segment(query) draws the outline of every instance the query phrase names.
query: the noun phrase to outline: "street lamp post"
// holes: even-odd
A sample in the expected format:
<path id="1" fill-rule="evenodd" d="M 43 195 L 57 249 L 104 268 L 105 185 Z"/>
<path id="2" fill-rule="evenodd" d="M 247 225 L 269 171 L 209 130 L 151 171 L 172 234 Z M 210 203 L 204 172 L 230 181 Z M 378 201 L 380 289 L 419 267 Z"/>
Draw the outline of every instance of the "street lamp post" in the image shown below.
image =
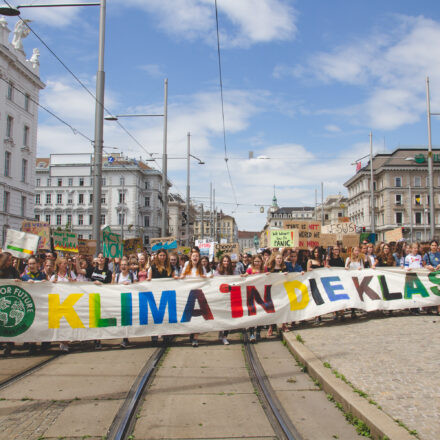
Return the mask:
<path id="1" fill-rule="evenodd" d="M 375 234 L 375 214 L 374 187 L 374 178 L 373 157 L 373 149 L 372 134 L 371 130 L 369 135 L 370 143 L 370 186 L 371 212 L 371 230 L 372 234 Z"/>
<path id="2" fill-rule="evenodd" d="M 429 191 L 429 195 L 430 225 L 430 229 L 431 241 L 434 237 L 435 233 L 435 211 L 434 194 L 433 171 L 433 158 L 431 136 L 431 115 L 437 115 L 440 113 L 431 113 L 430 108 L 430 98 L 429 79 L 427 76 L 426 81 L 427 112 L 428 134 L 428 169 Z"/>
<path id="3" fill-rule="evenodd" d="M 102 169 L 103 133 L 104 97 L 105 80 L 104 63 L 105 28 L 106 0 L 101 0 L 97 3 L 86 3 L 31 5 L 20 5 L 14 8 L 4 6 L 0 7 L 0 15 L 15 16 L 20 15 L 20 8 L 43 7 L 58 7 L 81 6 L 100 6 L 99 35 L 98 62 L 98 67 L 96 84 L 94 148 L 93 171 L 92 170 L 94 199 L 93 206 L 93 226 L 92 231 L 93 237 L 96 241 L 96 251 L 100 252 L 100 229 L 101 207 L 101 191 Z"/>
<path id="4" fill-rule="evenodd" d="M 167 117 L 168 85 L 168 79 L 164 79 L 164 114 L 126 114 L 106 116 L 104 119 L 110 121 L 116 121 L 120 118 L 143 117 L 164 117 L 163 140 L 162 170 L 162 215 L 161 234 L 164 238 L 167 234 L 168 218 L 168 198 L 167 175 L 167 162 L 168 164 L 167 155 Z"/>

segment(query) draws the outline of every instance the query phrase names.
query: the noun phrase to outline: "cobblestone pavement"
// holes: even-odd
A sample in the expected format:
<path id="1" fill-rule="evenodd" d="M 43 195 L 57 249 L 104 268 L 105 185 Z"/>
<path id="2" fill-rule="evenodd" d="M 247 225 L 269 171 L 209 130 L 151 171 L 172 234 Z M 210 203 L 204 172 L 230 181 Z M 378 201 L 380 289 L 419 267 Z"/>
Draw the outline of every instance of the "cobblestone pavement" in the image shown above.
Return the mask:
<path id="1" fill-rule="evenodd" d="M 428 315 L 410 316 L 403 314 L 397 316 L 368 318 L 364 316 L 354 320 L 348 319 L 344 322 L 334 324 L 327 321 L 317 327 L 305 326 L 295 327 L 295 332 L 300 334 L 307 347 L 324 362 L 329 362 L 332 367 L 342 374 L 357 388 L 365 392 L 393 418 L 401 421 L 411 430 L 416 430 L 420 439 L 427 440 L 439 440 L 440 433 L 440 317 Z"/>

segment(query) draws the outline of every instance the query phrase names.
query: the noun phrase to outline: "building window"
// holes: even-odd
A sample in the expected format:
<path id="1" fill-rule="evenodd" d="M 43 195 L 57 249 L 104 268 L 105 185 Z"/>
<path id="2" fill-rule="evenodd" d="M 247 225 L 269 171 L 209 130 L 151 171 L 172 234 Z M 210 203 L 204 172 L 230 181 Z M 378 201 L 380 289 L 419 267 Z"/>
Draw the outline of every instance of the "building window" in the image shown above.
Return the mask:
<path id="1" fill-rule="evenodd" d="M 23 196 L 21 198 L 21 216 L 24 217 L 26 216 L 26 198 L 27 197 Z"/>
<path id="2" fill-rule="evenodd" d="M 29 127 L 25 125 L 23 129 L 23 146 L 25 147 L 29 147 L 29 143 L 30 129 Z"/>
<path id="3" fill-rule="evenodd" d="M 419 176 L 415 176 L 414 179 L 414 187 L 421 187 L 421 177 Z"/>
<path id="4" fill-rule="evenodd" d="M 58 178 L 57 181 L 57 186 L 60 187 L 62 186 L 62 178 Z"/>
<path id="5" fill-rule="evenodd" d="M 402 187 L 402 181 L 401 177 L 396 177 L 395 180 L 395 187 Z"/>
<path id="6" fill-rule="evenodd" d="M 395 215 L 396 223 L 397 225 L 401 225 L 403 221 L 403 213 L 401 212 L 396 212 Z"/>
<path id="7" fill-rule="evenodd" d="M 10 82 L 8 83 L 7 94 L 7 99 L 11 100 L 12 102 L 13 98 L 13 90 L 14 88 L 12 82 Z"/>
<path id="8" fill-rule="evenodd" d="M 84 186 L 84 178 L 80 177 L 82 178 L 79 178 L 79 186 Z"/>
<path id="9" fill-rule="evenodd" d="M 36 186 L 39 187 L 41 186 L 41 179 L 37 178 L 36 181 Z"/>
<path id="10" fill-rule="evenodd" d="M 93 225 L 93 216 L 91 213 L 89 216 L 89 225 Z"/>
<path id="11" fill-rule="evenodd" d="M 400 194 L 396 194 L 395 197 L 395 204 L 397 205 L 401 205 L 402 203 L 402 195 Z"/>
<path id="12" fill-rule="evenodd" d="M 93 193 L 89 194 L 89 203 L 92 204 L 93 202 Z"/>
<path id="13" fill-rule="evenodd" d="M 78 238 L 80 239 L 83 239 L 83 234 L 78 234 Z"/>
<path id="14" fill-rule="evenodd" d="M 78 225 L 83 225 L 84 221 L 83 216 L 83 214 L 79 214 L 78 217 Z"/>
<path id="15" fill-rule="evenodd" d="M 145 181 L 145 189 L 149 189 L 150 187 L 149 182 L 147 181 Z"/>
<path id="16" fill-rule="evenodd" d="M 101 204 L 104 205 L 106 204 L 106 197 L 107 196 L 103 195 L 101 197 Z"/>
<path id="17" fill-rule="evenodd" d="M 5 151 L 5 159 L 4 176 L 10 177 L 11 161 L 11 153 L 7 151 Z"/>
<path id="18" fill-rule="evenodd" d="M 6 138 L 11 139 L 12 139 L 13 133 L 13 119 L 15 119 L 11 116 L 9 115 L 7 116 L 6 125 Z"/>
<path id="19" fill-rule="evenodd" d="M 36 194 L 35 197 L 35 203 L 36 205 L 40 205 L 40 194 Z"/>
<path id="20" fill-rule="evenodd" d="M 123 186 L 125 185 L 125 178 L 124 177 L 120 177 L 120 185 Z"/>
<path id="21" fill-rule="evenodd" d="M 51 194 L 49 193 L 50 194 L 46 194 L 46 204 L 51 204 Z"/>
<path id="22" fill-rule="evenodd" d="M 73 178 L 68 178 L 68 186 L 71 187 L 73 186 Z"/>
<path id="23" fill-rule="evenodd" d="M 149 227 L 150 225 L 150 217 L 148 216 L 144 216 L 144 227 Z"/>
<path id="24" fill-rule="evenodd" d="M 74 204 L 73 203 L 73 199 L 72 198 L 68 198 L 67 204 L 70 205 Z"/>
<path id="25" fill-rule="evenodd" d="M 62 218 L 61 214 L 57 214 L 56 217 L 56 225 L 61 225 L 62 223 Z"/>
<path id="26" fill-rule="evenodd" d="M 51 216 L 52 215 L 48 214 L 45 216 L 45 220 L 47 224 L 48 223 L 50 226 L 51 222 Z"/>
<path id="27" fill-rule="evenodd" d="M 51 185 L 51 180 L 49 177 L 47 180 L 47 186 L 50 187 Z"/>
<path id="28" fill-rule="evenodd" d="M 121 192 L 119 192 L 119 203 L 125 203 L 125 193 Z"/>
<path id="29" fill-rule="evenodd" d="M 105 215 L 101 215 L 101 225 L 105 225 Z"/>
<path id="30" fill-rule="evenodd" d="M 22 167 L 21 180 L 22 182 L 26 182 L 27 180 L 27 173 L 28 161 L 26 159 L 22 159 Z"/>
<path id="31" fill-rule="evenodd" d="M 144 205 L 145 207 L 149 207 L 150 205 L 150 197 L 145 197 L 144 201 Z"/>
<path id="32" fill-rule="evenodd" d="M 35 214 L 35 219 L 36 221 L 40 221 L 40 215 L 39 214 Z"/>
<path id="33" fill-rule="evenodd" d="M 416 207 L 417 206 L 421 206 L 421 196 L 420 194 L 416 194 L 414 197 Z"/>
<path id="34" fill-rule="evenodd" d="M 30 96 L 29 94 L 25 94 L 24 99 L 24 109 L 29 112 L 30 108 Z"/>
<path id="35" fill-rule="evenodd" d="M 67 224 L 71 226 L 72 224 L 72 216 L 73 215 L 69 214 L 67 216 Z"/>
<path id="36" fill-rule="evenodd" d="M 78 204 L 84 204 L 84 194 L 79 194 L 78 197 Z"/>
<path id="37" fill-rule="evenodd" d="M 377 187 L 376 181 L 373 181 L 373 190 L 376 191 Z"/>
<path id="38" fill-rule="evenodd" d="M 422 212 L 415 212 L 415 224 L 417 225 L 421 225 L 422 223 Z"/>
<path id="39" fill-rule="evenodd" d="M 10 198 L 10 193 L 8 191 L 4 191 L 4 198 L 3 209 L 5 213 L 9 212 Z"/>
<path id="40" fill-rule="evenodd" d="M 57 194 L 57 204 L 62 204 L 62 194 Z"/>
<path id="41" fill-rule="evenodd" d="M 106 186 L 106 178 L 102 178 L 102 186 Z"/>
<path id="42" fill-rule="evenodd" d="M 119 213 L 118 216 L 118 224 L 121 225 L 125 224 L 125 214 L 121 213 Z"/>

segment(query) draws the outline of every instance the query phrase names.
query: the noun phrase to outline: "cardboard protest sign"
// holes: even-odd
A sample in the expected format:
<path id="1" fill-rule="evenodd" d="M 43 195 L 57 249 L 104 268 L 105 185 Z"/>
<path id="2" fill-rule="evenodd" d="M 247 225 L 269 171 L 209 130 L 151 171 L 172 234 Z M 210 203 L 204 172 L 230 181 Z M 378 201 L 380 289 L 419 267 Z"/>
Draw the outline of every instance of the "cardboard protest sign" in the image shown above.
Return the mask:
<path id="1" fill-rule="evenodd" d="M 303 220 L 299 221 L 293 220 L 287 220 L 283 222 L 285 229 L 293 229 L 298 231 L 298 243 L 297 247 L 300 249 L 307 249 L 312 248 L 316 246 L 320 246 L 321 225 L 318 221 L 312 220 Z"/>
<path id="2" fill-rule="evenodd" d="M 399 228 L 398 228 L 388 231 L 385 232 L 385 242 L 389 243 L 392 242 L 396 242 L 402 239 L 403 238 L 402 229 L 400 226 Z"/>
<path id="3" fill-rule="evenodd" d="M 340 223 L 333 223 L 322 227 L 322 232 L 324 233 L 337 234 L 338 238 L 338 240 L 341 240 L 343 235 L 352 234 L 356 234 L 356 227 L 355 223 L 351 222 L 342 222 Z"/>
<path id="4" fill-rule="evenodd" d="M 177 241 L 175 237 L 161 237 L 157 238 L 153 238 L 149 240 L 151 245 L 152 251 L 157 251 L 161 249 L 169 250 L 172 249 L 177 249 L 178 246 Z"/>
<path id="5" fill-rule="evenodd" d="M 298 245 L 298 231 L 293 229 L 288 230 L 270 230 L 270 247 L 280 248 L 283 247 L 294 247 Z"/>
<path id="6" fill-rule="evenodd" d="M 326 248 L 330 246 L 335 246 L 337 243 L 337 234 L 329 234 L 321 233 L 320 240 L 320 245 L 324 248 Z"/>
<path id="7" fill-rule="evenodd" d="M 177 253 L 180 254 L 182 254 L 189 255 L 190 251 L 190 247 L 180 246 L 177 249 Z"/>
<path id="8" fill-rule="evenodd" d="M 143 251 L 143 243 L 141 238 L 133 238 L 129 239 L 125 239 L 123 245 L 124 255 L 127 255 L 135 253 L 139 253 Z"/>
<path id="9" fill-rule="evenodd" d="M 66 231 L 53 231 L 52 236 L 53 236 L 54 250 L 56 251 L 60 251 L 78 253 L 77 235 L 74 233 Z"/>
<path id="10" fill-rule="evenodd" d="M 123 254 L 123 245 L 121 239 L 121 235 L 111 232 L 109 225 L 101 231 L 102 235 L 102 241 L 103 251 L 104 257 L 113 258 L 122 258 Z"/>
<path id="11" fill-rule="evenodd" d="M 224 255 L 229 255 L 231 258 L 231 260 L 236 262 L 239 261 L 239 244 L 237 243 L 224 243 L 218 244 L 219 243 L 215 244 L 215 255 L 216 261 L 220 260 Z"/>
<path id="12" fill-rule="evenodd" d="M 4 246 L 4 251 L 9 252 L 15 257 L 20 258 L 27 258 L 34 254 L 37 250 L 40 238 L 38 235 L 10 229 L 7 229 L 6 234 L 6 238 Z"/>
<path id="13" fill-rule="evenodd" d="M 51 250 L 50 231 L 50 227 L 49 223 L 36 221 L 23 221 L 21 229 L 22 231 L 37 235 L 40 237 L 39 245 L 38 246 L 38 250 Z"/>
<path id="14" fill-rule="evenodd" d="M 78 251 L 80 255 L 89 256 L 94 256 L 96 252 L 96 240 L 78 239 Z"/>
<path id="15" fill-rule="evenodd" d="M 343 247 L 348 248 L 359 246 L 359 241 L 360 237 L 359 234 L 347 234 L 342 236 L 342 243 Z"/>

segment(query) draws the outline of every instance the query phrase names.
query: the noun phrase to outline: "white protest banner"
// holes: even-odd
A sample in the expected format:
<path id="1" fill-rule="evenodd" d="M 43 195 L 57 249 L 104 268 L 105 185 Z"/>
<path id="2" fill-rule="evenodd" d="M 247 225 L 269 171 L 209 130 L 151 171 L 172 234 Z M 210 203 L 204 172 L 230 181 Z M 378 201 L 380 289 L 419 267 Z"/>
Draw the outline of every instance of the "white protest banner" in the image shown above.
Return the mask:
<path id="1" fill-rule="evenodd" d="M 96 285 L 92 283 L 30 283 L 2 280 L 0 287 L 0 341 L 14 341 L 18 342 L 86 340 L 183 334 L 234 329 L 310 319 L 314 317 L 344 309 L 355 308 L 367 311 L 402 309 L 440 305 L 440 271 L 431 273 L 425 270 L 407 272 L 400 269 L 352 270 L 321 268 L 301 275 L 300 273 L 257 275 L 247 277 L 233 276 L 177 280 L 171 279 L 160 279 L 128 285 Z"/>
<path id="2" fill-rule="evenodd" d="M 12 229 L 7 229 L 6 234 L 6 238 L 4 246 L 4 251 L 9 252 L 15 257 L 20 258 L 27 258 L 35 253 L 37 249 L 40 237 L 38 235 L 14 230 Z"/>

